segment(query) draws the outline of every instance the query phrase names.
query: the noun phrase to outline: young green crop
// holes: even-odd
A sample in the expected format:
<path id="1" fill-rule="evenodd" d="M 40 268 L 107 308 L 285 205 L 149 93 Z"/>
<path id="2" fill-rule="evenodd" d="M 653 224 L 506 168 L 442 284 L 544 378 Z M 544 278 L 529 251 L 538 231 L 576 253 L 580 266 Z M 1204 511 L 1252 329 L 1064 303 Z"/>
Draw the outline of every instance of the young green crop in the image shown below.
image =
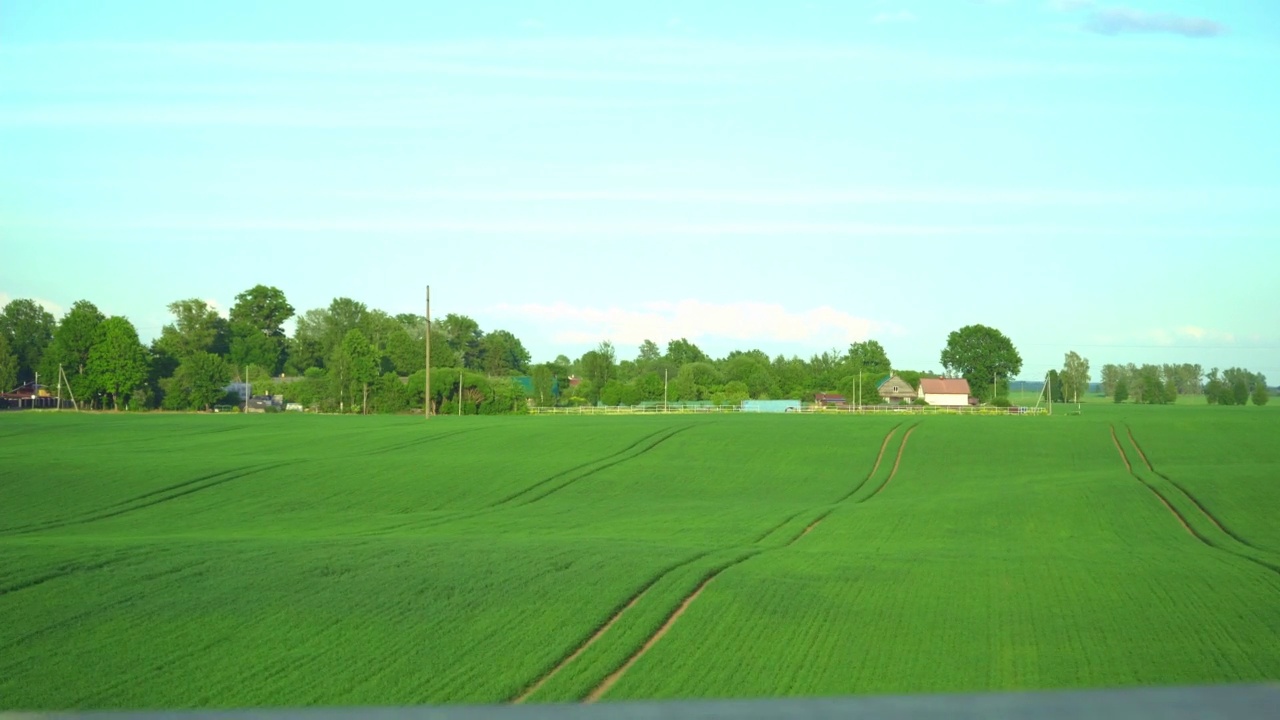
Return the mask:
<path id="1" fill-rule="evenodd" d="M 1280 415 L 1268 408 L 1089 406 L 1084 414 L 1048 417 L 690 416 L 463 418 L 260 416 L 8 414 L 0 427 L 0 709 L 212 707 L 532 702 L 658 697 L 707 697 L 1072 687 L 1280 678 L 1280 571 L 1270 509 L 1280 505 L 1274 437 Z"/>

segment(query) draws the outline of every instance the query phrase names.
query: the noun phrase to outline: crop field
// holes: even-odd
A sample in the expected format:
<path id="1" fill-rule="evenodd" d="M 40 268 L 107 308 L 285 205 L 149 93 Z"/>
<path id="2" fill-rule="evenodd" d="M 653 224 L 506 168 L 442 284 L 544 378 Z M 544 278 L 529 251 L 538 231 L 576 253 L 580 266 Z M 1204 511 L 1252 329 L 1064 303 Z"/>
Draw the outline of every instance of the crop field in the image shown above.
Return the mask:
<path id="1" fill-rule="evenodd" d="M 809 696 L 1214 683 L 1280 679 L 1280 411 L 1274 408 L 1097 404 L 1051 417 L 841 416 L 374 417 L 8 413 L 0 416 L 0 709 L 269 707 L 604 701 L 646 698 Z"/>

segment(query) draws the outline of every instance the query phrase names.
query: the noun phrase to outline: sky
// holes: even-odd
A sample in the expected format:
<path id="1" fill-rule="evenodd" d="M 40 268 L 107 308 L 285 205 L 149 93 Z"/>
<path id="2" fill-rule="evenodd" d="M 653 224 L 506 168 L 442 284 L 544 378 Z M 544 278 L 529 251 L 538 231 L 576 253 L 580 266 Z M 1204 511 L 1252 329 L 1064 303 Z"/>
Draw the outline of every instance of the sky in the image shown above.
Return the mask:
<path id="1" fill-rule="evenodd" d="M 431 285 L 433 318 L 456 312 L 518 335 L 537 361 L 580 354 L 605 339 L 631 359 L 641 341 L 686 337 L 714 356 L 748 348 L 804 357 L 869 338 L 882 342 L 896 367 L 935 371 L 949 332 L 974 322 L 997 327 L 1022 351 L 1024 378 L 1037 378 L 1075 349 L 1097 369 L 1106 362 L 1186 362 L 1251 368 L 1280 381 L 1280 5 L 1252 0 L 938 0 L 794 2 L 391 2 L 3 0 L 0 4 L 0 303 L 32 296 L 58 317 L 79 298 L 133 321 L 145 341 L 159 334 L 173 300 L 197 297 L 229 309 L 237 293 L 261 282 L 281 288 L 300 312 L 346 296 L 392 313 L 423 311 L 424 286 Z"/>

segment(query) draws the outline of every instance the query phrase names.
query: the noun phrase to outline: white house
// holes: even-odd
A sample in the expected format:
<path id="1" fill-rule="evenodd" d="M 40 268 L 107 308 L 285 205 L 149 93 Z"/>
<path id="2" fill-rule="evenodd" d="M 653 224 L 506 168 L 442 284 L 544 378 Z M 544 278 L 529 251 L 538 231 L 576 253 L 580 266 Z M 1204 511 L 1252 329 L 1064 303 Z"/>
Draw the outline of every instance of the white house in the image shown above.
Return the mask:
<path id="1" fill-rule="evenodd" d="M 966 379 L 960 378 L 925 378 L 920 380 L 918 396 L 930 405 L 939 406 L 969 406 L 970 387 Z"/>

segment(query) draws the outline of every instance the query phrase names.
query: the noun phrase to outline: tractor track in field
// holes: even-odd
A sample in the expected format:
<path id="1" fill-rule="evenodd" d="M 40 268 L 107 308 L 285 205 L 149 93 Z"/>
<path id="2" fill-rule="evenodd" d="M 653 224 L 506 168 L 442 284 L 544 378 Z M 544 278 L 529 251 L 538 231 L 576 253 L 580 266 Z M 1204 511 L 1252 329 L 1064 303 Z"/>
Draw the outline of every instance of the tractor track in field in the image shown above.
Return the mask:
<path id="1" fill-rule="evenodd" d="M 1176 518 L 1186 532 L 1207 545 L 1214 547 L 1209 541 L 1194 530 L 1183 515 L 1175 509 L 1169 501 L 1155 488 L 1143 479 L 1134 471 L 1133 466 L 1123 448 L 1115 429 L 1114 425 L 1110 425 L 1110 431 L 1113 442 L 1124 464 L 1129 475 L 1140 483 L 1163 504 L 1166 509 Z"/>
<path id="2" fill-rule="evenodd" d="M 128 557 L 117 557 L 82 565 L 64 566 L 52 571 L 5 586 L 0 586 L 0 597 L 28 589 L 34 588 L 54 580 L 79 574 L 96 571 L 124 561 Z"/>
<path id="3" fill-rule="evenodd" d="M 837 504 L 844 502 L 854 495 L 866 485 L 874 476 L 878 470 L 882 462 L 886 450 L 892 439 L 901 425 L 900 423 L 893 426 L 885 436 L 873 466 L 864 478 L 847 493 L 836 501 Z"/>
<path id="4" fill-rule="evenodd" d="M 896 456 L 893 467 L 883 483 L 870 495 L 857 502 L 862 503 L 875 497 L 879 494 L 889 485 L 896 475 L 899 470 L 901 461 L 910 438 L 919 425 L 918 422 L 908 428 L 903 437 Z"/>
<path id="5" fill-rule="evenodd" d="M 396 451 L 427 444 L 440 440 L 462 434 L 476 432 L 482 428 L 471 428 L 415 438 L 411 440 L 371 451 L 367 454 L 372 455 L 381 455 Z"/>
<path id="6" fill-rule="evenodd" d="M 1190 535 L 1208 547 L 1247 561 L 1272 572 L 1280 575 L 1280 567 L 1230 548 L 1219 545 L 1195 529 L 1183 514 L 1176 509 L 1173 505 L 1158 489 L 1135 472 L 1123 448 L 1113 424 L 1110 429 L 1113 442 L 1123 461 L 1129 474 L 1151 492 L 1179 522 Z M 1228 534 L 1218 522 L 1213 523 L 1226 535 L 1235 539 L 1235 536 Z M 1241 543 L 1254 551 L 1258 549 L 1246 543 Z M 1135 440 L 1133 444 L 1138 453 L 1142 454 Z M 1150 465 L 1143 456 L 1143 462 L 1150 470 Z M 1201 507 L 1189 497 L 1196 506 Z M 1207 512 L 1205 516 L 1212 521 Z"/>
<path id="7" fill-rule="evenodd" d="M 565 482 L 531 498 L 519 501 L 516 506 L 526 506 L 541 500 L 599 472 L 637 458 L 653 450 L 671 438 L 690 429 L 692 424 L 664 433 L 660 432 L 649 435 L 620 452 L 594 463 L 592 467 L 581 474 L 572 477 Z M 570 471 L 541 482 L 533 486 L 501 503 L 489 506 L 493 508 L 526 494 L 554 479 L 568 475 Z M 658 435 L 662 435 L 651 442 L 645 443 Z M 641 445 L 641 449 L 636 452 L 630 452 Z M 581 465 L 578 469 L 584 469 Z"/>
<path id="8" fill-rule="evenodd" d="M 762 554 L 790 547 L 813 531 L 842 504 L 874 477 L 883 461 L 886 450 L 901 424 L 890 429 L 883 440 L 871 471 L 857 486 L 807 525 L 804 529 L 785 544 L 775 548 L 759 549 L 711 570 L 691 592 L 671 612 L 660 627 L 652 634 L 618 667 L 609 674 L 582 699 L 582 703 L 594 703 L 603 698 L 630 669 L 665 636 L 712 582 L 726 571 Z M 590 646 L 599 640 L 629 610 L 637 604 L 653 585 L 674 570 L 704 557 L 704 554 L 669 569 L 646 585 L 578 648 L 510 702 L 518 704 L 524 702 L 541 688 L 553 676 L 579 657 Z M 879 493 L 897 473 L 909 437 L 919 424 L 909 427 L 904 436 L 892 469 L 887 479 L 872 496 Z M 791 515 L 758 537 L 752 544 L 757 545 L 776 533 L 801 515 L 803 511 Z M 671 433 L 651 445 L 644 452 L 661 443 L 676 433 Z M 651 435 L 639 442 L 655 437 Z M 559 475 L 569 474 L 572 470 Z"/>
<path id="9" fill-rule="evenodd" d="M 782 547 L 786 548 L 791 546 L 806 536 L 836 510 L 832 508 L 814 520 L 800 533 L 793 538 Z"/>
<path id="10" fill-rule="evenodd" d="M 1162 478 L 1175 488 L 1191 502 L 1207 520 L 1225 534 L 1244 545 L 1257 550 L 1261 550 L 1230 529 L 1211 513 L 1207 509 L 1202 502 L 1185 487 L 1166 474 L 1156 470 L 1134 435 L 1132 429 L 1126 424 L 1126 431 L 1133 446 L 1150 472 Z"/>
<path id="11" fill-rule="evenodd" d="M 111 518 L 151 507 L 206 490 L 237 480 L 289 464 L 284 462 L 253 466 L 249 466 L 177 484 L 161 491 L 153 491 L 128 502 L 135 502 L 139 499 L 153 497 L 161 492 L 178 488 L 187 488 L 146 502 L 126 506 L 122 502 L 107 507 L 108 512 L 98 512 L 60 521 L 54 521 L 14 531 L 5 531 L 15 534 L 25 534 L 74 526 Z M 192 486 L 195 483 L 210 478 L 219 478 L 205 484 Z"/>
<path id="12" fill-rule="evenodd" d="M 725 571 L 754 557 L 760 553 L 753 553 L 714 569 L 709 573 L 689 595 L 685 597 L 659 628 L 619 667 L 610 674 L 583 698 L 582 702 L 589 704 L 597 702 L 625 675 L 627 671 L 667 634 L 679 619 L 698 598 L 711 582 Z"/>
<path id="13" fill-rule="evenodd" d="M 801 512 L 797 512 L 789 516 L 781 522 L 771 528 L 753 541 L 753 544 L 759 544 L 775 533 L 780 530 L 797 517 L 799 517 L 803 512 L 802 510 Z"/>
<path id="14" fill-rule="evenodd" d="M 609 630 L 659 582 L 671 573 L 703 558 L 710 552 L 703 552 L 664 570 L 649 581 L 588 638 L 570 654 L 563 658 L 527 688 L 509 702 L 513 704 L 522 704 L 556 675 L 580 656 Z"/>

